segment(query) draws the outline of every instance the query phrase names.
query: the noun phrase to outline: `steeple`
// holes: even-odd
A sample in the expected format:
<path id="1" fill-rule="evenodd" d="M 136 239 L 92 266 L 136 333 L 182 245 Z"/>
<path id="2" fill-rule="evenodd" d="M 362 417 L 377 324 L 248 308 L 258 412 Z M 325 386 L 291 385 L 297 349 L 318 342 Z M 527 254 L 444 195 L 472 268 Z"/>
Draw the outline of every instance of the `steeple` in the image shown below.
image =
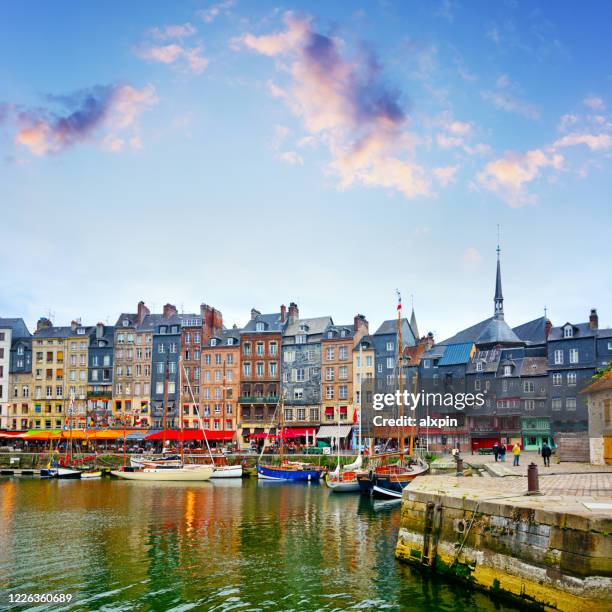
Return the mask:
<path id="1" fill-rule="evenodd" d="M 410 321 L 410 326 L 415 337 L 415 341 L 418 342 L 419 338 L 420 338 L 417 323 L 414 307 L 413 297 L 411 294 L 411 305 L 412 309 Z"/>
<path id="2" fill-rule="evenodd" d="M 497 264 L 496 281 L 494 303 L 494 318 L 498 320 L 504 320 L 503 301 L 502 287 L 501 278 L 500 255 L 500 248 L 498 243 L 497 250 Z"/>

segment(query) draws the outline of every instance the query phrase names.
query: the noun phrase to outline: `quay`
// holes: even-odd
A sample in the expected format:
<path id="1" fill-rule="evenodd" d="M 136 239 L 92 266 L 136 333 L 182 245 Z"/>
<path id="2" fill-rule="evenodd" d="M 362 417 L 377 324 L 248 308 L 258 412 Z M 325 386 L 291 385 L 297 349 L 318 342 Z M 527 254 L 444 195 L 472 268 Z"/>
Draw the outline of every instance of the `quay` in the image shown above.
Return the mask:
<path id="1" fill-rule="evenodd" d="M 396 558 L 410 565 L 457 579 L 494 595 L 511 599 L 535 608 L 566 611 L 612 609 L 612 497 L 612 473 L 565 473 L 561 470 L 554 474 L 540 477 L 539 495 L 526 495 L 527 481 L 522 474 L 495 476 L 489 471 L 484 471 L 484 477 L 426 476 L 416 479 L 403 492 L 400 527 L 396 548 Z"/>

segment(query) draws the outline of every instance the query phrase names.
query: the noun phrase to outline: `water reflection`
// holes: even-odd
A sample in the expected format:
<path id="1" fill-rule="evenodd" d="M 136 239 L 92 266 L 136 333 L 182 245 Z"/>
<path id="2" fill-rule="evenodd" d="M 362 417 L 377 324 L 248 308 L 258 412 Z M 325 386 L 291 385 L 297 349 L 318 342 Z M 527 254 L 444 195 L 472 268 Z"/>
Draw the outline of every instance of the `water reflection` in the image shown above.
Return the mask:
<path id="1" fill-rule="evenodd" d="M 485 596 L 415 573 L 394 561 L 394 549 L 399 520 L 399 504 L 379 504 L 357 495 L 334 495 L 323 486 L 256 482 L 252 480 L 211 483 L 155 483 L 119 481 L 51 481 L 0 479 L 0 496 L 3 518 L 0 528 L 0 590 L 15 592 L 72 592 L 75 600 L 63 609 L 160 610 L 185 609 L 186 602 L 200 610 L 240 608 L 263 610 L 402 609 L 439 610 L 494 609 L 493 603 Z"/>

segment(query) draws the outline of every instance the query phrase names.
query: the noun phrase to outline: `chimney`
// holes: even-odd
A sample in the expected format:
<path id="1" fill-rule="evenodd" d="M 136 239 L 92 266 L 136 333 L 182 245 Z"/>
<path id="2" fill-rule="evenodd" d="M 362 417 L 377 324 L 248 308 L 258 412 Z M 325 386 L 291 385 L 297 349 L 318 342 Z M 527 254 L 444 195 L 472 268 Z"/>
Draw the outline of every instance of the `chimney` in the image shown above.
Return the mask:
<path id="1" fill-rule="evenodd" d="M 546 319 L 545 328 L 546 339 L 548 338 L 552 329 L 552 324 L 550 320 L 548 319 Z"/>
<path id="2" fill-rule="evenodd" d="M 76 320 L 72 320 L 71 323 L 71 331 L 75 333 L 78 326 L 78 324 Z"/>
<path id="3" fill-rule="evenodd" d="M 42 317 L 38 320 L 37 325 L 37 331 L 38 331 L 52 327 L 52 323 L 48 318 Z"/>
<path id="4" fill-rule="evenodd" d="M 164 319 L 168 319 L 178 314 L 178 312 L 175 306 L 171 304 L 168 303 L 163 306 L 163 317 Z"/>
<path id="5" fill-rule="evenodd" d="M 297 305 L 295 302 L 291 302 L 289 306 L 288 313 L 288 320 L 290 324 L 294 323 L 299 317 L 299 310 Z"/>
<path id="6" fill-rule="evenodd" d="M 425 338 L 425 342 L 428 348 L 429 349 L 433 347 L 435 343 L 434 340 L 434 336 L 432 332 L 429 332 Z"/>
<path id="7" fill-rule="evenodd" d="M 369 324 L 365 316 L 361 314 L 357 314 L 354 318 L 354 330 L 355 332 L 359 331 L 362 327 L 365 327 L 367 332 Z"/>
<path id="8" fill-rule="evenodd" d="M 104 333 L 104 325 L 102 322 L 98 322 L 96 326 L 96 338 L 102 338 Z"/>
<path id="9" fill-rule="evenodd" d="M 213 308 L 212 311 L 212 319 L 213 329 L 215 334 L 220 334 L 223 329 L 223 317 L 221 311 Z"/>
<path id="10" fill-rule="evenodd" d="M 597 311 L 594 307 L 590 312 L 589 321 L 589 327 L 594 330 L 598 330 L 598 316 Z"/>
<path id="11" fill-rule="evenodd" d="M 257 316 L 261 314 L 259 311 L 254 308 L 252 308 L 250 314 L 251 320 L 255 320 Z"/>
<path id="12" fill-rule="evenodd" d="M 141 325 L 143 321 L 145 317 L 150 314 L 150 310 L 145 305 L 144 301 L 140 301 L 138 304 L 137 309 L 137 324 Z"/>
<path id="13" fill-rule="evenodd" d="M 281 323 L 284 323 L 286 319 L 286 312 L 287 310 L 285 305 L 283 303 L 280 308 L 280 319 Z"/>

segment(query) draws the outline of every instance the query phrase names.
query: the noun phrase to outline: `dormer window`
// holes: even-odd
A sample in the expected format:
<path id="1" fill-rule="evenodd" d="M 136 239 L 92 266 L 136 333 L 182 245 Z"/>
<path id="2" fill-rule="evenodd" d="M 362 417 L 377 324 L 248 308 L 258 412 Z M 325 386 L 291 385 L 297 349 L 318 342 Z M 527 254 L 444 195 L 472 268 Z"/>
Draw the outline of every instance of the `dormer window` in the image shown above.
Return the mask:
<path id="1" fill-rule="evenodd" d="M 564 338 L 572 338 L 574 334 L 573 333 L 573 327 L 569 325 L 568 325 L 564 327 Z"/>
<path id="2" fill-rule="evenodd" d="M 123 319 L 122 323 L 124 327 L 128 327 L 129 325 L 129 320 L 127 319 Z"/>
<path id="3" fill-rule="evenodd" d="M 217 346 L 217 340 L 216 338 L 212 338 L 210 342 L 210 343 L 212 347 Z"/>
<path id="4" fill-rule="evenodd" d="M 482 372 L 484 369 L 484 365 L 482 361 L 478 361 L 476 364 L 476 371 L 478 372 Z"/>
<path id="5" fill-rule="evenodd" d="M 259 332 L 263 332 L 265 329 L 265 324 L 262 322 L 257 322 L 256 325 L 256 331 Z"/>
<path id="6" fill-rule="evenodd" d="M 308 330 L 308 326 L 305 324 L 300 324 L 299 327 L 299 331 L 307 332 L 306 331 Z"/>
<path id="7" fill-rule="evenodd" d="M 166 332 L 166 328 L 167 330 L 166 326 L 160 326 L 160 334 L 165 334 Z"/>
<path id="8" fill-rule="evenodd" d="M 512 366 L 510 365 L 505 365 L 504 368 L 504 376 L 510 376 L 512 373 Z"/>
<path id="9" fill-rule="evenodd" d="M 328 331 L 327 337 L 328 339 L 332 339 L 333 337 L 333 331 Z"/>
<path id="10" fill-rule="evenodd" d="M 227 340 L 227 345 L 232 346 L 234 343 L 234 338 L 230 337 Z"/>
<path id="11" fill-rule="evenodd" d="M 342 330 L 340 335 L 341 335 L 342 338 L 346 337 L 346 330 Z"/>
<path id="12" fill-rule="evenodd" d="M 85 335 L 85 329 L 83 328 L 78 328 L 77 330 L 77 334 L 80 335 Z"/>

